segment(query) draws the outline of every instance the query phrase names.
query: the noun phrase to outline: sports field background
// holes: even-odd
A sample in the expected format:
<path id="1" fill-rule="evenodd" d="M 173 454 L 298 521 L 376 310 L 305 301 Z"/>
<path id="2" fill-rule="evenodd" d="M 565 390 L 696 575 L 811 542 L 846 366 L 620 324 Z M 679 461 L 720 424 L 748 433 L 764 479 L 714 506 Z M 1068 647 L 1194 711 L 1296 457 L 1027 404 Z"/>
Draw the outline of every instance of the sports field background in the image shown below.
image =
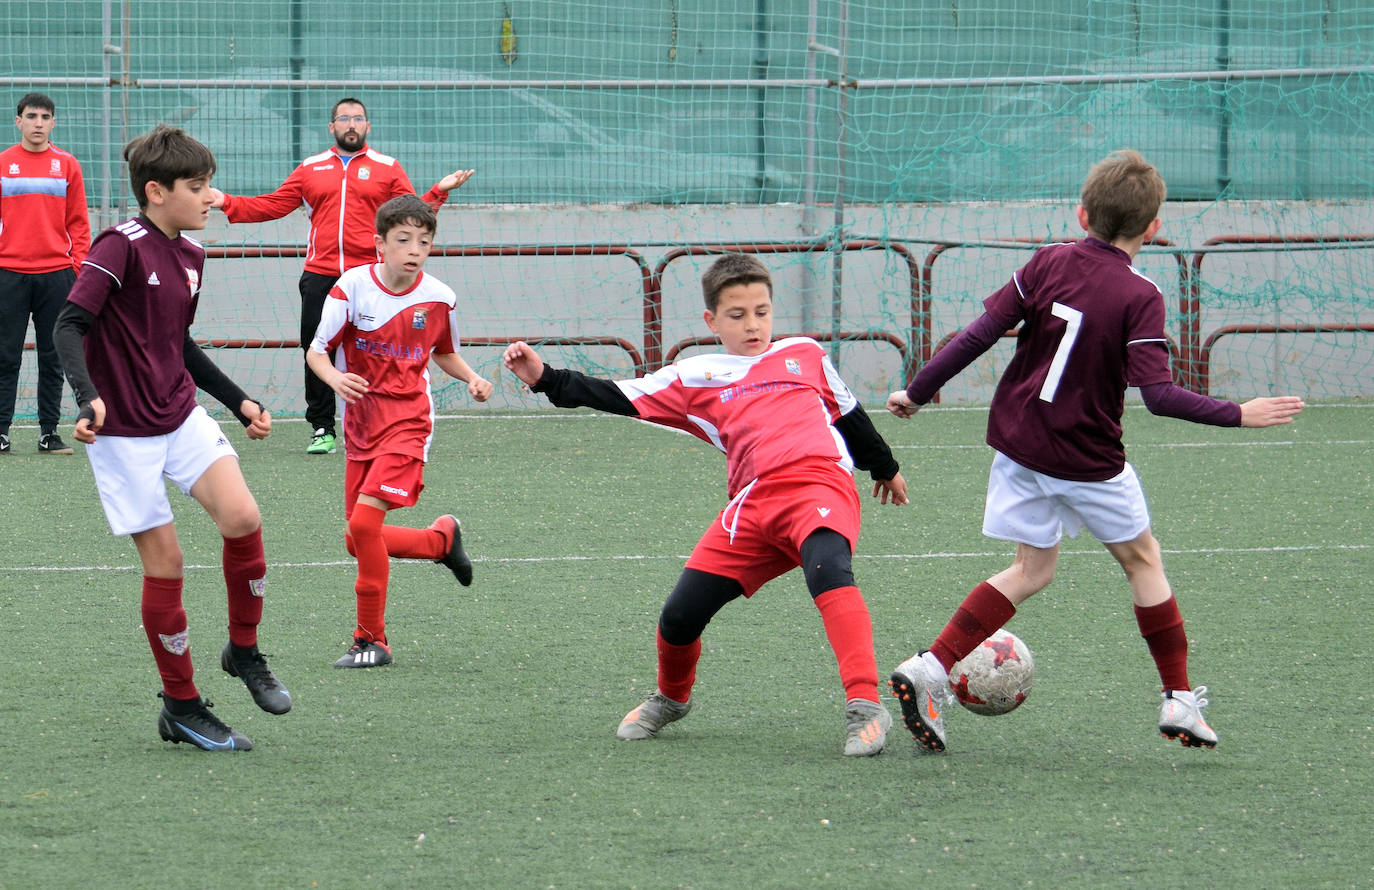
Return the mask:
<path id="1" fill-rule="evenodd" d="M 1080 236 L 1072 209 L 1087 168 L 1113 150 L 1134 147 L 1157 165 L 1170 189 L 1161 238 L 1142 252 L 1139 266 L 1161 286 L 1182 384 L 1237 399 L 1283 389 L 1320 399 L 1374 397 L 1374 68 L 1369 57 L 1374 5 L 1327 0 L 1111 0 L 1077 5 L 1051 0 L 952 0 L 936 4 L 842 0 L 393 0 L 381 16 L 373 4 L 294 0 L 227 0 L 193 7 L 167 0 L 12 0 L 0 30 L 0 92 L 48 91 L 58 103 L 54 141 L 82 160 L 94 230 L 118 223 L 134 211 L 119 153 L 128 140 L 162 121 L 182 127 L 217 154 L 216 186 L 241 196 L 274 190 L 300 161 L 328 147 L 327 119 L 335 100 L 355 95 L 369 106 L 369 146 L 400 161 L 420 191 L 454 168 L 477 170 L 442 210 L 431 271 L 459 292 L 464 342 L 564 338 L 562 358 L 584 370 L 618 376 L 656 369 L 700 335 L 699 275 L 711 252 L 727 244 L 763 254 L 778 283 L 779 333 L 816 333 L 863 400 L 877 403 L 981 310 L 981 302 L 1042 242 Z M 193 336 L 224 347 L 215 359 L 281 416 L 302 413 L 297 288 L 308 225 L 303 211 L 266 224 L 230 224 L 218 211 L 198 237 L 210 252 Z M 17 417 L 36 418 L 37 361 L 29 349 L 20 372 Z M 978 370 L 946 389 L 948 401 L 986 402 L 994 375 Z M 500 352 L 484 346 L 473 364 L 489 375 Z M 524 408 L 510 388 L 499 388 L 497 407 Z"/>
<path id="2" fill-rule="evenodd" d="M 331 888 L 365 884 L 398 887 L 1356 887 L 1374 882 L 1369 791 L 1374 779 L 1367 643 L 1373 630 L 1367 593 L 1374 525 L 1370 406 L 1358 401 L 1311 406 L 1291 427 L 1220 431 L 1126 410 L 1128 455 L 1142 475 L 1192 643 L 1191 679 L 1211 686 L 1209 716 L 1222 738 L 1216 751 L 1189 750 L 1157 737 L 1157 677 L 1132 619 L 1126 582 L 1099 546 L 1067 541 L 1057 580 L 1009 623 L 1033 648 L 1039 669 L 1029 702 L 1005 718 L 951 712 L 949 754 L 920 756 L 898 723 L 885 754 L 865 761 L 841 757 L 843 697 L 818 616 L 795 572 L 725 609 L 707 631 L 694 712 L 650 743 L 618 743 L 614 725 L 654 687 L 653 623 L 691 545 L 725 500 L 721 457 L 686 435 L 585 413 L 498 416 L 475 408 L 441 422 L 421 504 L 392 518 L 416 527 L 449 510 L 461 515 L 477 578 L 464 590 L 439 566 L 394 562 L 388 621 L 397 664 L 369 672 L 332 669 L 351 632 L 353 566 L 340 544 L 341 458 L 304 455 L 305 425 L 283 420 L 261 444 L 227 424 L 264 514 L 270 585 L 261 645 L 297 700 L 290 715 L 266 716 L 216 664 L 225 624 L 218 538 L 207 516 L 173 493 L 187 564 L 187 603 L 198 682 L 220 716 L 255 740 L 254 751 L 224 756 L 161 742 L 155 728 L 158 680 L 138 618 L 139 571 L 131 543 L 108 535 L 85 460 L 32 454 L 28 427 L 16 427 L 16 454 L 0 460 L 0 605 L 7 657 L 0 675 L 0 886 Z M 902 464 L 914 503 L 885 509 L 867 500 L 856 573 L 872 610 L 881 673 L 930 641 L 971 585 L 1004 566 L 1011 550 L 978 534 L 989 453 L 981 441 L 985 410 L 941 408 L 904 422 L 872 412 Z"/>

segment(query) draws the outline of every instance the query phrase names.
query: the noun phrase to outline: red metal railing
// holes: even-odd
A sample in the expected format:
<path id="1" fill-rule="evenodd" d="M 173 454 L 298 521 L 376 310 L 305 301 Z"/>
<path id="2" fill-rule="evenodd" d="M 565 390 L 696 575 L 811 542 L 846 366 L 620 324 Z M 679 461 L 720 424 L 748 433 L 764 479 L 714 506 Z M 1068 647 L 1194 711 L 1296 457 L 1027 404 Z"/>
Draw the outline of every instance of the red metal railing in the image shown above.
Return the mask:
<path id="1" fill-rule="evenodd" d="M 683 349 L 716 342 L 714 337 L 688 337 L 664 349 L 662 305 L 664 276 L 670 264 L 681 258 L 735 252 L 758 254 L 820 253 L 834 248 L 829 242 L 760 241 L 690 245 L 671 249 L 651 268 L 638 248 L 617 244 L 505 245 L 470 247 L 435 247 L 432 255 L 447 257 L 527 257 L 620 256 L 636 264 L 642 296 L 641 345 L 613 334 L 580 336 L 540 335 L 465 338 L 472 345 L 499 346 L 517 338 L 548 345 L 594 345 L 618 348 L 629 355 L 637 372 L 649 372 L 673 361 Z M 1222 326 L 1203 337 L 1201 327 L 1202 264 L 1211 247 L 1242 245 L 1347 244 L 1374 248 L 1374 234 L 1294 235 L 1238 235 L 1209 237 L 1189 260 L 1179 253 L 1180 328 L 1177 341 L 1168 340 L 1176 383 L 1204 394 L 1209 391 L 1211 353 L 1216 342 L 1227 335 L 1248 334 L 1374 332 L 1374 323 L 1236 324 Z M 842 243 L 843 251 L 891 250 L 906 263 L 909 281 L 909 323 L 905 339 L 889 331 L 812 332 L 804 334 L 818 340 L 887 342 L 900 352 L 907 381 L 959 332 L 956 328 L 932 344 L 932 308 L 934 297 L 934 263 L 947 252 L 960 247 L 994 248 L 1044 243 L 1044 239 L 1017 238 L 999 242 L 944 242 L 935 244 L 919 266 L 907 245 L 878 239 L 856 239 Z M 304 258 L 306 249 L 295 245 L 264 245 L 248 247 L 207 247 L 207 257 L 223 259 Z M 300 348 L 298 339 L 203 338 L 200 345 L 221 348 L 266 349 Z M 1150 245 L 1173 246 L 1167 239 L 1153 239 Z M 35 349 L 34 343 L 26 343 L 24 349 Z"/>
<path id="2" fill-rule="evenodd" d="M 1204 395 L 1209 393 L 1211 350 L 1216 341 L 1227 335 L 1238 334 L 1318 333 L 1359 331 L 1374 332 L 1374 324 L 1240 324 L 1223 326 L 1209 334 L 1204 341 L 1201 334 L 1201 267 L 1209 247 L 1221 245 L 1300 244 L 1356 244 L 1367 241 L 1374 248 L 1374 234 L 1294 235 L 1268 235 L 1239 234 L 1212 237 L 1203 242 L 1203 247 L 1192 255 L 1191 275 L 1187 276 L 1180 306 L 1181 325 L 1180 340 L 1184 369 L 1184 386 Z"/>

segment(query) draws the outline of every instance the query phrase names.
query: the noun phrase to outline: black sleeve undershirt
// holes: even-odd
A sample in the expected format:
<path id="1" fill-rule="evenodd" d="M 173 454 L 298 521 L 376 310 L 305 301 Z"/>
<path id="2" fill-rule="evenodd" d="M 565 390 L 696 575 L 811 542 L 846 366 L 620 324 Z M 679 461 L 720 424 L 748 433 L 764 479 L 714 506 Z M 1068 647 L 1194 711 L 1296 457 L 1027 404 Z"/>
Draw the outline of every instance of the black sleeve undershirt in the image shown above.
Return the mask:
<path id="1" fill-rule="evenodd" d="M 899 473 L 899 466 L 888 445 L 876 429 L 862 406 L 856 404 L 853 410 L 841 416 L 834 425 L 844 439 L 857 468 L 868 471 L 873 479 L 879 481 L 891 480 Z"/>
<path id="2" fill-rule="evenodd" d="M 545 394 L 555 406 L 563 408 L 587 407 L 622 416 L 637 417 L 639 412 L 614 382 L 589 376 L 569 369 L 556 369 L 546 364 L 539 380 L 531 386 L 532 391 Z"/>

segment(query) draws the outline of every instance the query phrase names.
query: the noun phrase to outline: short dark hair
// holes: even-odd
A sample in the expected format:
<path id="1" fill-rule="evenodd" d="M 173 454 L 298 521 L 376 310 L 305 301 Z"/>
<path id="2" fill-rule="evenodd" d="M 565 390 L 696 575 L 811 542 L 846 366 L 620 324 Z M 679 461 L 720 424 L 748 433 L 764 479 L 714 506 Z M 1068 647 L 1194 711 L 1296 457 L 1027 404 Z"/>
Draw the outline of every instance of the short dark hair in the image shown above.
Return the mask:
<path id="1" fill-rule="evenodd" d="M 425 229 L 433 236 L 437 230 L 437 213 L 415 194 L 397 196 L 385 202 L 377 210 L 375 221 L 377 234 L 384 239 L 389 231 L 399 225 L 410 224 Z"/>
<path id="2" fill-rule="evenodd" d="M 123 156 L 128 166 L 131 185 L 141 210 L 147 206 L 146 184 L 154 181 L 170 189 L 174 187 L 177 180 L 212 176 L 216 168 L 216 161 L 210 149 L 180 129 L 159 123 L 153 130 L 136 138 L 125 146 Z"/>
<path id="3" fill-rule="evenodd" d="M 39 109 L 55 115 L 55 104 L 52 98 L 42 92 L 30 92 L 20 99 L 17 106 L 16 116 L 22 116 L 26 108 Z"/>
<path id="4" fill-rule="evenodd" d="M 772 294 L 772 278 L 767 268 L 756 256 L 748 254 L 731 253 L 723 255 L 713 262 L 702 277 L 703 298 L 707 309 L 713 313 L 717 310 L 721 291 L 727 287 L 739 284 L 762 283 L 768 286 L 770 298 Z"/>
<path id="5" fill-rule="evenodd" d="M 1156 217 L 1167 193 L 1166 185 L 1158 171 L 1139 152 L 1127 149 L 1114 152 L 1093 167 L 1082 186 L 1080 202 L 1087 215 L 1089 227 L 1093 234 L 1108 242 L 1123 238 L 1133 238 L 1142 234 Z"/>
<path id="6" fill-rule="evenodd" d="M 363 107 L 363 111 L 365 118 L 367 115 L 367 110 L 365 104 L 359 99 L 352 97 L 346 97 L 337 101 L 331 110 L 330 117 L 331 122 L 337 117 L 339 107 L 345 104 L 355 104 Z"/>

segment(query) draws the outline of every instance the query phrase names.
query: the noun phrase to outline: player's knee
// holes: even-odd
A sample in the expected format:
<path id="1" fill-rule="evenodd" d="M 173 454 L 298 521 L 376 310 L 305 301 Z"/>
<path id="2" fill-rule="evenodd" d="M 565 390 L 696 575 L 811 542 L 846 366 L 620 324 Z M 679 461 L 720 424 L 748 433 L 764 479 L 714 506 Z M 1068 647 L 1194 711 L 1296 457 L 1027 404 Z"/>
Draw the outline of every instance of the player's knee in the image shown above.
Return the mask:
<path id="1" fill-rule="evenodd" d="M 238 538 L 252 533 L 262 525 L 261 516 L 256 504 L 251 502 L 227 511 L 221 515 L 218 525 L 221 535 L 227 538 Z"/>
<path id="2" fill-rule="evenodd" d="M 852 557 L 849 542 L 844 536 L 830 529 L 821 529 L 810 535 L 803 544 L 801 550 L 802 569 L 809 591 L 813 597 L 837 588 L 855 586 L 855 581 L 852 570 Z"/>
<path id="3" fill-rule="evenodd" d="M 1128 577 L 1139 577 L 1143 575 L 1163 571 L 1161 547 L 1148 529 L 1137 537 L 1127 542 L 1111 545 L 1108 549 L 1117 560 Z"/>
<path id="4" fill-rule="evenodd" d="M 670 600 L 661 611 L 658 625 L 659 633 L 667 643 L 677 646 L 688 645 L 700 636 L 709 618 L 704 621 L 693 610 L 686 608 L 680 603 L 675 604 Z"/>
<path id="5" fill-rule="evenodd" d="M 744 592 L 737 580 L 723 576 L 688 568 L 684 570 L 673 590 L 664 604 L 659 617 L 659 631 L 665 641 L 673 645 L 686 645 L 696 640 L 719 609 Z"/>

